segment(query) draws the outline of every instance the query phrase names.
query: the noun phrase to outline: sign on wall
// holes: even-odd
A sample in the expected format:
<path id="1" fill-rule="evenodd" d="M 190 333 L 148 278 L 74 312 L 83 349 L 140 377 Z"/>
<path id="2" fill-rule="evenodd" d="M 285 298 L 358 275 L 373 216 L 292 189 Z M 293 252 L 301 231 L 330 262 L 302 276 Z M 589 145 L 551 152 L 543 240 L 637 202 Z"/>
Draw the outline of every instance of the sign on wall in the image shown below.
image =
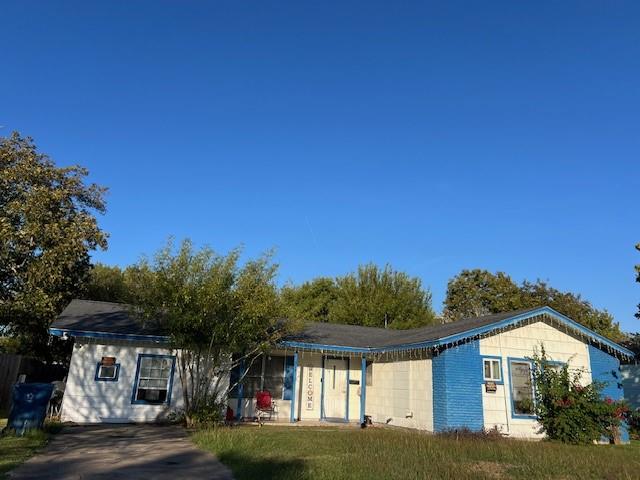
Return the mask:
<path id="1" fill-rule="evenodd" d="M 306 410 L 313 410 L 314 383 L 313 382 L 313 370 L 312 366 L 307 368 L 306 387 Z"/>

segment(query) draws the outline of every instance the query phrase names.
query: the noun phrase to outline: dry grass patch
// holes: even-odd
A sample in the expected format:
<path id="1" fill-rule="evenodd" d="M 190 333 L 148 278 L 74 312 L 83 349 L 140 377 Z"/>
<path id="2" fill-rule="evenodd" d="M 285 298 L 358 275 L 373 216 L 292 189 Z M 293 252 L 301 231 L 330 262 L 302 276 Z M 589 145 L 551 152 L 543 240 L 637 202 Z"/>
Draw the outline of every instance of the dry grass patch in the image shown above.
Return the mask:
<path id="1" fill-rule="evenodd" d="M 308 427 L 293 428 L 272 426 L 267 428 L 236 427 L 198 431 L 192 437 L 198 446 L 215 454 L 232 469 L 237 479 L 318 480 L 353 479 L 449 479 L 453 480 L 480 479 L 491 480 L 512 479 L 635 479 L 640 477 L 640 445 L 620 446 L 573 446 L 547 442 L 528 442 L 512 440 L 492 441 L 464 438 L 442 438 L 415 431 L 379 428 L 359 429 Z"/>

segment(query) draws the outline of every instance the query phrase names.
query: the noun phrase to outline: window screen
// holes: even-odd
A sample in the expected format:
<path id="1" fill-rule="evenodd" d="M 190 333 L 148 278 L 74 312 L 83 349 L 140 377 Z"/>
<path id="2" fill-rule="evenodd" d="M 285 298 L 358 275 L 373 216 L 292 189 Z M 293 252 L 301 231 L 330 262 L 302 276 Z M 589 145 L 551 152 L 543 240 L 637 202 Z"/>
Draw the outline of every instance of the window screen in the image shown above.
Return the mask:
<path id="1" fill-rule="evenodd" d="M 371 361 L 366 361 L 365 381 L 365 385 L 368 386 L 372 386 L 373 380 L 373 362 Z"/>
<path id="2" fill-rule="evenodd" d="M 135 400 L 148 403 L 160 404 L 167 403 L 174 357 L 139 356 L 139 367 L 137 385 Z"/>
<path id="3" fill-rule="evenodd" d="M 285 357 L 279 356 L 267 356 L 265 359 L 265 364 L 264 377 L 263 390 L 266 390 L 270 392 L 273 398 L 281 398 L 283 390 Z"/>
<path id="4" fill-rule="evenodd" d="M 527 362 L 521 362 L 513 361 L 510 366 L 511 380 L 511 388 L 514 413 L 522 415 L 534 415 L 534 396 L 531 372 L 531 365 Z"/>
<path id="5" fill-rule="evenodd" d="M 262 371 L 262 358 L 261 356 L 254 359 L 252 364 L 248 365 L 248 370 L 242 381 L 243 387 L 242 392 L 244 398 L 253 398 L 257 392 L 261 389 Z M 248 364 L 252 360 L 244 360 Z"/>

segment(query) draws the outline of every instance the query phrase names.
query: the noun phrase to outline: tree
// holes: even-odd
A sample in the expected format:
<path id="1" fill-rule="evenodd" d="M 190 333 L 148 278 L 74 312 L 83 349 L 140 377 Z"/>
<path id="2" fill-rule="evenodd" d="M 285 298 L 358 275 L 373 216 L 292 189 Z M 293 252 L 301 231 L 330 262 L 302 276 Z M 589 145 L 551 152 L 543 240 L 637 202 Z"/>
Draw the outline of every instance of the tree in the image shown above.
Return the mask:
<path id="1" fill-rule="evenodd" d="M 129 270 L 123 270 L 117 266 L 110 266 L 99 263 L 92 268 L 83 292 L 81 298 L 89 300 L 110 302 L 123 303 L 129 303 L 131 300 L 131 287 L 128 282 Z"/>
<path id="2" fill-rule="evenodd" d="M 515 310 L 522 308 L 520 290 L 518 286 L 509 276 L 502 272 L 494 274 L 485 270 L 475 269 L 473 270 L 464 270 L 448 282 L 446 297 L 444 303 L 444 317 L 447 322 L 455 321 L 464 318 L 477 317 L 493 313 Z"/>
<path id="3" fill-rule="evenodd" d="M 86 184 L 87 169 L 77 166 L 58 168 L 48 156 L 38 152 L 32 140 L 14 132 L 10 137 L 0 139 L 0 326 L 16 340 L 17 352 L 31 354 L 49 360 L 55 355 L 57 343 L 49 344 L 48 328 L 50 323 L 79 292 L 90 271 L 90 252 L 98 248 L 106 249 L 108 236 L 98 226 L 95 214 L 105 212 L 104 194 L 106 189 L 95 184 Z"/>
<path id="4" fill-rule="evenodd" d="M 271 253 L 239 265 L 240 251 L 236 249 L 225 255 L 219 255 L 207 247 L 196 251 L 189 240 L 185 240 L 176 251 L 171 242 L 157 253 L 152 261 L 143 260 L 131 269 L 135 309 L 142 321 L 154 324 L 167 332 L 170 336 L 172 347 L 178 351 L 178 368 L 183 394 L 187 423 L 191 424 L 199 413 L 208 409 L 223 397 L 229 389 L 221 380 L 228 377 L 235 363 L 231 361 L 233 353 L 250 361 L 280 337 L 289 325 L 279 323 L 281 308 L 275 278 L 278 266 L 271 262 Z"/>
<path id="5" fill-rule="evenodd" d="M 503 272 L 492 273 L 485 270 L 464 270 L 449 281 L 445 301 L 444 315 L 448 322 L 466 318 L 521 309 L 548 306 L 593 330 L 616 341 L 622 339 L 623 335 L 610 313 L 605 310 L 598 310 L 578 294 L 560 291 L 539 280 L 535 282 L 524 281 L 519 285 Z"/>
<path id="6" fill-rule="evenodd" d="M 431 295 L 430 291 L 423 289 L 420 279 L 394 270 L 388 265 L 381 269 L 372 263 L 359 267 L 357 273 L 336 278 L 337 295 L 329 313 L 329 321 L 339 323 L 399 329 L 418 327 L 435 323 L 436 319 L 435 314 L 431 306 Z"/>
<path id="7" fill-rule="evenodd" d="M 304 283 L 298 287 L 292 285 L 288 285 L 283 288 L 281 293 L 283 302 L 287 312 L 287 316 L 291 318 L 304 319 L 308 321 L 325 322 L 329 321 L 330 313 L 337 299 L 338 293 L 338 289 L 334 280 L 326 277 L 320 277 Z"/>

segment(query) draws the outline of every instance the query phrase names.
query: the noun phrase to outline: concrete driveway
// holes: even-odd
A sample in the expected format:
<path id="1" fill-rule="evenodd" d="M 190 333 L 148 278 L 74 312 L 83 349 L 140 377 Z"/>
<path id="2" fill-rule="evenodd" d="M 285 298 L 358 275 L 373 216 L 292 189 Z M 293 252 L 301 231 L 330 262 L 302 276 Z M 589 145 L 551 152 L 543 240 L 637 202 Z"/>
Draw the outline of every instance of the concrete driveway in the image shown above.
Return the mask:
<path id="1" fill-rule="evenodd" d="M 223 465 L 212 455 L 196 448 L 187 437 L 181 428 L 173 426 L 139 425 L 99 425 L 101 426 L 67 427 L 54 436 L 45 450 L 33 457 L 9 474 L 10 479 L 30 480 L 35 479 L 47 480 L 70 479 L 143 479 L 147 480 L 184 479 L 231 480 L 232 476 L 229 469 Z"/>

